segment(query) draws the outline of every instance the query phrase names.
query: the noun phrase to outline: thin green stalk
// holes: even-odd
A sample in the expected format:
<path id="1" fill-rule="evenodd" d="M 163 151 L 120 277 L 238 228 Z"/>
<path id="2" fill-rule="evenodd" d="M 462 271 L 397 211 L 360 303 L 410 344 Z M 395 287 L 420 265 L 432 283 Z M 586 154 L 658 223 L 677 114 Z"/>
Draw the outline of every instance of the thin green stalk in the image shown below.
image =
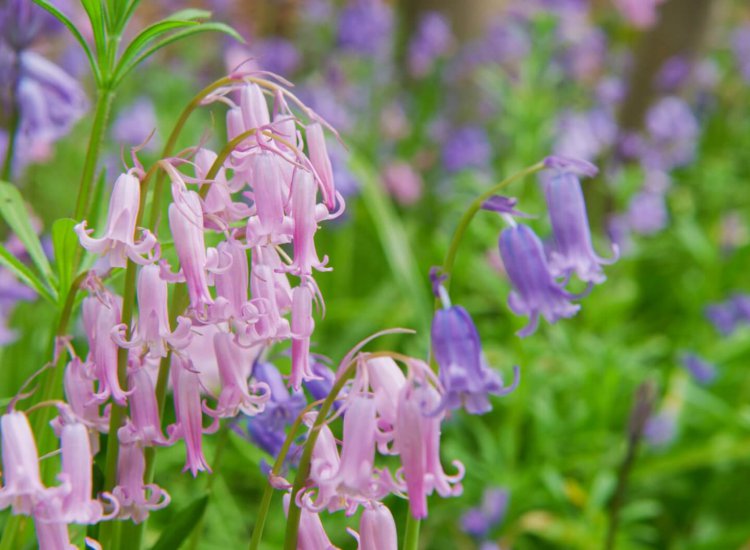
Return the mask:
<path id="1" fill-rule="evenodd" d="M 310 430 L 300 461 L 292 490 L 287 518 L 284 550 L 297 550 L 297 544 L 301 509 L 296 503 L 296 498 L 306 482 L 309 474 L 311 457 L 319 433 L 326 420 L 327 415 L 335 400 L 344 385 L 356 368 L 357 362 L 352 362 L 341 374 L 323 403 Z"/>
<path id="2" fill-rule="evenodd" d="M 19 52 L 14 52 L 14 57 L 12 70 L 15 80 L 10 87 L 10 91 L 8 101 L 11 111 L 8 127 L 8 141 L 2 171 L 2 175 L 1 179 L 5 181 L 10 181 L 12 174 L 12 170 L 21 116 L 20 109 L 20 105 L 17 99 L 17 93 L 18 83 L 20 79 L 19 72 L 20 67 L 19 58 Z"/>
<path id="3" fill-rule="evenodd" d="M 419 540 L 421 520 L 414 518 L 409 509 L 407 509 L 407 517 L 404 538 L 403 547 L 402 545 L 403 550 L 418 550 L 419 546 Z"/>
<path id="4" fill-rule="evenodd" d="M 470 223 L 485 201 L 509 185 L 518 180 L 535 173 L 545 168 L 544 162 L 539 162 L 512 175 L 493 186 L 477 197 L 469 206 L 462 216 L 454 233 L 442 267 L 443 272 L 447 277 L 444 283 L 446 290 L 449 290 L 450 279 L 461 242 L 466 231 Z"/>
<path id="5" fill-rule="evenodd" d="M 73 218 L 78 221 L 84 218 L 88 214 L 91 190 L 95 176 L 96 167 L 98 162 L 101 145 L 107 126 L 114 97 L 114 91 L 103 87 L 98 92 L 93 124 L 90 135 L 74 214 Z"/>

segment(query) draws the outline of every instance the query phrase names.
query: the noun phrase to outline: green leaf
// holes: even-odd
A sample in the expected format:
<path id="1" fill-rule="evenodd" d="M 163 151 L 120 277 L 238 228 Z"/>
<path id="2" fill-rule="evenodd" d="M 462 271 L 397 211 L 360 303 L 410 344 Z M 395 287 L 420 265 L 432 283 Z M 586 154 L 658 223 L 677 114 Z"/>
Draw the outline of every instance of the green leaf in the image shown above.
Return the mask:
<path id="1" fill-rule="evenodd" d="M 194 21 L 203 19 L 207 19 L 211 17 L 211 11 L 199 9 L 191 8 L 180 10 L 169 15 L 165 20 Z"/>
<path id="2" fill-rule="evenodd" d="M 52 280 L 52 270 L 38 237 L 31 224 L 30 217 L 21 194 L 16 187 L 9 183 L 0 181 L 0 214 L 25 247 L 34 263 L 42 275 L 48 282 Z"/>
<path id="3" fill-rule="evenodd" d="M 106 55 L 106 47 L 107 35 L 105 23 L 105 15 L 100 0 L 81 0 L 81 4 L 86 12 L 91 24 L 97 56 L 100 62 Z"/>
<path id="4" fill-rule="evenodd" d="M 82 47 L 88 59 L 94 77 L 97 84 L 101 84 L 101 73 L 97 63 L 86 40 L 72 21 L 54 6 L 45 0 L 33 0 L 33 2 L 47 11 L 57 19 L 67 28 Z"/>
<path id="5" fill-rule="evenodd" d="M 55 221 L 52 227 L 52 239 L 58 278 L 58 292 L 59 296 L 65 296 L 70 286 L 73 276 L 75 257 L 78 245 L 78 238 L 74 231 L 75 220 L 68 218 L 63 218 Z"/>
<path id="6" fill-rule="evenodd" d="M 196 25 L 173 33 L 159 40 L 133 58 L 126 60 L 121 59 L 115 72 L 113 79 L 113 85 L 115 86 L 133 69 L 146 59 L 162 48 L 172 43 L 191 36 L 204 32 L 221 32 L 231 36 L 241 42 L 245 40 L 231 27 L 223 23 L 211 22 Z"/>
<path id="7" fill-rule="evenodd" d="M 176 517 L 171 521 L 151 550 L 171 550 L 178 549 L 182 543 L 186 540 L 205 513 L 209 499 L 208 494 L 198 498 L 176 513 Z"/>
<path id="8" fill-rule="evenodd" d="M 140 54 L 153 40 L 166 33 L 174 30 L 191 26 L 199 25 L 198 22 L 186 20 L 175 20 L 167 18 L 149 26 L 139 33 L 127 47 L 123 53 L 118 63 L 118 67 L 125 66 Z"/>
<path id="9" fill-rule="evenodd" d="M 30 269 L 7 250 L 4 245 L 0 244 L 0 265 L 4 266 L 14 273 L 18 278 L 22 282 L 34 290 L 51 303 L 56 303 L 57 299 L 53 295 Z"/>

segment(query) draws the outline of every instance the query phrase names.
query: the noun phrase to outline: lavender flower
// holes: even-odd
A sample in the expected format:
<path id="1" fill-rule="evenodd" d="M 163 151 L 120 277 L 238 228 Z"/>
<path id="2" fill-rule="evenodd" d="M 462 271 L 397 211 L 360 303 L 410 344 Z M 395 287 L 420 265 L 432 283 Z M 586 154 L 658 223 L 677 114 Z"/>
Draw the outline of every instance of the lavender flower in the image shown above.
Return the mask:
<path id="1" fill-rule="evenodd" d="M 540 314 L 552 324 L 561 318 L 573 317 L 581 307 L 569 301 L 577 296 L 565 291 L 560 284 L 556 282 L 548 266 L 541 241 L 528 226 L 521 224 L 502 230 L 499 241 L 499 250 L 508 276 L 514 288 L 508 299 L 508 305 L 515 314 L 529 316 L 529 324 L 516 334 L 524 338 L 536 331 Z"/>
<path id="2" fill-rule="evenodd" d="M 635 232 L 644 235 L 651 235 L 660 231 L 665 228 L 668 222 L 668 214 L 664 195 L 660 193 L 646 191 L 638 193 L 632 197 L 626 215 L 629 227 Z"/>
<path id="3" fill-rule="evenodd" d="M 443 146 L 442 155 L 444 168 L 449 172 L 457 172 L 465 169 L 476 168 L 486 168 L 491 160 L 492 152 L 488 137 L 484 129 L 478 126 L 467 126 L 451 132 Z"/>
<path id="4" fill-rule="evenodd" d="M 284 76 L 292 74 L 299 66 L 301 59 L 300 53 L 293 43 L 281 37 L 271 37 L 263 40 L 259 41 L 254 44 L 253 51 L 257 56 L 260 68 Z"/>
<path id="5" fill-rule="evenodd" d="M 649 136 L 649 145 L 643 153 L 642 162 L 647 168 L 667 170 L 687 164 L 694 158 L 699 130 L 698 122 L 687 103 L 680 98 L 669 96 L 659 100 L 646 114 L 646 126 Z"/>
<path id="6" fill-rule="evenodd" d="M 665 410 L 650 417 L 646 422 L 643 433 L 645 440 L 654 447 L 665 447 L 675 439 L 677 431 L 677 420 L 674 414 L 670 411 Z"/>
<path id="7" fill-rule="evenodd" d="M 422 16 L 414 38 L 409 45 L 408 56 L 408 65 L 412 76 L 423 77 L 431 71 L 437 59 L 447 53 L 451 46 L 453 39 L 449 22 L 440 14 L 436 12 L 428 12 Z"/>
<path id="8" fill-rule="evenodd" d="M 682 365 L 690 372 L 696 381 L 702 385 L 707 385 L 714 381 L 717 375 L 716 366 L 706 361 L 697 355 L 689 352 L 683 354 L 681 358 Z"/>
<path id="9" fill-rule="evenodd" d="M 746 82 L 750 83 L 750 24 L 745 24 L 733 32 L 731 39 L 731 43 L 736 62 L 743 78 Z"/>
<path id="10" fill-rule="evenodd" d="M 478 507 L 471 508 L 465 512 L 461 519 L 461 525 L 463 530 L 468 534 L 478 538 L 484 538 L 491 530 L 502 522 L 506 514 L 509 502 L 509 492 L 506 488 L 493 487 L 485 490 L 481 505 Z"/>
<path id="11" fill-rule="evenodd" d="M 483 356 L 478 332 L 468 312 L 462 306 L 448 306 L 436 311 L 432 322 L 431 335 L 432 348 L 439 368 L 440 379 L 445 391 L 441 406 L 450 409 L 456 409 L 463 406 L 470 414 L 484 414 L 492 409 L 487 394 L 504 395 L 515 389 L 518 383 L 518 370 L 516 366 L 514 383 L 505 389 L 499 375 L 487 366 Z"/>
<path id="12" fill-rule="evenodd" d="M 614 262 L 617 258 L 617 248 L 614 246 L 614 258 L 605 259 L 598 256 L 593 249 L 583 193 L 577 174 L 594 175 L 597 169 L 591 164 L 555 157 L 547 158 L 546 164 L 554 168 L 556 173 L 545 182 L 545 194 L 554 235 L 554 247 L 550 254 L 550 271 L 556 276 L 568 277 L 573 271 L 582 281 L 598 284 L 606 279 L 600 266 Z"/>
<path id="13" fill-rule="evenodd" d="M 341 12 L 338 27 L 338 42 L 342 49 L 364 56 L 379 57 L 383 56 L 389 48 L 393 30 L 393 14 L 390 7 L 380 0 L 351 0 Z"/>
<path id="14" fill-rule="evenodd" d="M 750 295 L 737 293 L 724 302 L 711 304 L 707 306 L 705 312 L 706 316 L 720 334 L 727 336 L 734 332 L 739 324 L 746 323 L 750 323 Z"/>
<path id="15" fill-rule="evenodd" d="M 112 135 L 118 142 L 132 146 L 138 145 L 145 142 L 157 127 L 157 120 L 155 108 L 153 103 L 148 97 L 140 97 L 130 106 L 120 112 L 112 127 Z M 148 144 L 148 148 L 156 148 L 158 141 L 152 138 Z"/>

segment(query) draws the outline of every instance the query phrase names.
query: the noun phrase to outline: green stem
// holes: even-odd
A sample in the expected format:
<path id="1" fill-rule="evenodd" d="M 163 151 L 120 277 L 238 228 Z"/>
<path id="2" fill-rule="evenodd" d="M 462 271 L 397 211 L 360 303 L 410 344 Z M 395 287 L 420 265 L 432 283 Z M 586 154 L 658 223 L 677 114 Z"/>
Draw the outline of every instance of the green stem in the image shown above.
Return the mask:
<path id="1" fill-rule="evenodd" d="M 297 494 L 301 491 L 308 478 L 313 450 L 319 433 L 326 420 L 327 415 L 336 398 L 346 382 L 356 369 L 357 363 L 353 361 L 341 374 L 323 403 L 310 430 L 307 440 L 305 444 L 293 486 L 288 510 L 284 550 L 297 550 L 297 543 L 301 510 L 296 503 Z"/>
<path id="2" fill-rule="evenodd" d="M 485 201 L 509 185 L 518 180 L 535 173 L 545 168 L 544 162 L 539 162 L 512 175 L 493 186 L 476 198 L 469 206 L 462 216 L 454 233 L 443 264 L 442 269 L 443 273 L 448 277 L 444 283 L 446 290 L 449 290 L 450 280 L 458 250 L 464 235 L 470 223 Z"/>
<path id="3" fill-rule="evenodd" d="M 8 141 L 2 171 L 2 180 L 6 181 L 10 181 L 12 174 L 12 170 L 21 116 L 20 109 L 20 105 L 17 99 L 17 89 L 20 78 L 19 74 L 20 66 L 19 58 L 21 53 L 16 52 L 12 53 L 14 57 L 12 71 L 15 81 L 11 84 L 8 102 L 11 111 L 8 129 Z"/>
<path id="4" fill-rule="evenodd" d="M 76 222 L 82 219 L 88 214 L 91 190 L 93 183 L 101 146 L 106 129 L 114 97 L 114 91 L 107 88 L 101 88 L 98 93 L 93 124 L 90 135 L 74 215 Z"/>
<path id="5" fill-rule="evenodd" d="M 419 546 L 419 540 L 421 520 L 414 518 L 409 509 L 407 509 L 407 516 L 403 547 L 402 545 L 403 550 L 418 550 Z"/>

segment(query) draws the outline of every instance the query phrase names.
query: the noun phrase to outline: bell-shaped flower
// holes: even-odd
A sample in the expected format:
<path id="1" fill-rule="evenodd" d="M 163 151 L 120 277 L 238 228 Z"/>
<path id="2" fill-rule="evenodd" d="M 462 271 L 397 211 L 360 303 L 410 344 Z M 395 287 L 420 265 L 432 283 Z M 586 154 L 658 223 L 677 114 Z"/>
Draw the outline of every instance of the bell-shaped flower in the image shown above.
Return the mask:
<path id="1" fill-rule="evenodd" d="M 170 327 L 168 313 L 168 294 L 167 283 L 160 275 L 160 268 L 154 264 L 143 267 L 140 271 L 137 283 L 137 297 L 139 313 L 136 338 L 129 342 L 125 338 L 126 325 L 120 325 L 115 335 L 118 346 L 129 348 L 144 345 L 148 348 L 147 356 L 153 359 L 167 356 L 168 351 L 167 344 L 174 349 L 182 350 L 190 343 L 192 323 L 187 317 L 177 317 L 178 326 L 173 332 Z"/>
<path id="2" fill-rule="evenodd" d="M 134 442 L 138 442 L 145 446 L 158 445 L 166 445 L 167 441 L 162 432 L 154 385 L 151 375 L 147 371 L 147 367 L 139 365 L 135 368 L 131 369 L 129 375 L 129 382 L 131 395 L 128 399 L 130 415 L 125 424 L 118 431 L 119 440 L 124 444 L 130 444 Z"/>
<path id="3" fill-rule="evenodd" d="M 238 241 L 232 239 L 221 242 L 217 247 L 218 252 L 231 258 L 231 266 L 223 272 L 215 274 L 214 279 L 215 288 L 217 296 L 216 303 L 225 302 L 227 309 L 224 316 L 238 319 L 242 318 L 248 301 L 249 278 L 248 261 L 246 250 Z"/>
<path id="4" fill-rule="evenodd" d="M 262 90 L 257 84 L 251 82 L 243 86 L 241 90 L 240 108 L 244 127 L 244 131 L 255 128 L 266 126 L 270 123 L 270 116 L 267 103 Z"/>
<path id="5" fill-rule="evenodd" d="M 321 400 L 326 398 L 332 389 L 335 382 L 335 375 L 331 368 L 325 364 L 321 358 L 311 355 L 309 360 L 311 365 L 310 369 L 313 375 L 313 377 L 303 381 L 303 386 L 310 394 L 314 400 Z M 338 402 L 334 402 L 334 408 L 338 408 Z"/>
<path id="6" fill-rule="evenodd" d="M 11 506 L 13 514 L 31 515 L 33 507 L 40 501 L 49 495 L 49 490 L 44 487 L 41 480 L 39 466 L 39 457 L 34 437 L 26 415 L 21 412 L 12 411 L 0 417 L 0 427 L 2 442 L 3 485 L 0 489 L 0 510 Z"/>
<path id="7" fill-rule="evenodd" d="M 310 161 L 320 181 L 324 202 L 329 211 L 334 209 L 336 204 L 336 197 L 332 165 L 328 153 L 322 126 L 318 121 L 307 125 L 305 130 L 307 139 L 308 150 Z"/>
<path id="8" fill-rule="evenodd" d="M 114 505 L 114 512 L 110 517 L 104 516 L 102 503 L 91 497 L 93 485 L 92 476 L 93 461 L 88 430 L 81 422 L 68 422 L 61 429 L 62 473 L 58 476 L 64 485 L 54 491 L 54 495 L 46 499 L 38 505 L 35 511 L 35 518 L 40 521 L 58 523 L 94 524 L 114 517 L 118 511 L 118 503 L 110 493 L 103 493 Z"/>
<path id="9" fill-rule="evenodd" d="M 270 387 L 263 382 L 253 383 L 248 387 L 248 381 L 242 374 L 248 370 L 241 363 L 247 359 L 235 343 L 231 334 L 218 331 L 213 339 L 216 358 L 218 365 L 222 388 L 215 411 L 204 404 L 205 413 L 218 418 L 234 418 L 240 411 L 249 416 L 253 416 L 263 411 L 265 404 L 270 398 Z"/>
<path id="10" fill-rule="evenodd" d="M 53 522 L 48 522 L 37 519 L 35 522 L 35 531 L 39 550 L 78 550 L 78 546 L 71 543 L 67 523 Z"/>
<path id="11" fill-rule="evenodd" d="M 249 245 L 285 243 L 289 241 L 288 233 L 291 228 L 291 222 L 285 218 L 284 208 L 287 201 L 288 185 L 285 184 L 279 164 L 285 162 L 278 155 L 268 152 L 263 152 L 251 157 L 252 171 L 252 183 L 255 212 L 247 221 L 246 236 Z"/>
<path id="12" fill-rule="evenodd" d="M 338 548 L 332 544 L 325 531 L 318 513 L 309 510 L 303 507 L 300 516 L 298 535 L 297 550 L 335 550 Z M 287 492 L 283 498 L 284 509 L 287 516 L 291 499 L 291 495 Z"/>
<path id="13" fill-rule="evenodd" d="M 377 438 L 379 452 L 383 454 L 392 454 L 388 449 L 388 443 L 393 439 L 398 411 L 398 403 L 400 392 L 406 383 L 406 379 L 402 371 L 391 357 L 375 357 L 367 360 L 366 364 L 369 381 L 373 394 L 378 417 L 377 422 Z"/>
<path id="14" fill-rule="evenodd" d="M 100 413 L 100 407 L 107 400 L 96 396 L 94 389 L 94 377 L 91 371 L 92 364 L 81 361 L 78 357 L 74 357 L 66 367 L 63 382 L 66 401 L 76 418 L 90 427 L 104 433 L 109 430 L 109 421 L 110 405 L 105 406 L 103 413 Z M 53 423 L 58 434 L 62 423 L 59 417 Z"/>
<path id="15" fill-rule="evenodd" d="M 398 545 L 397 532 L 394 519 L 388 507 L 376 501 L 374 501 L 364 507 L 360 520 L 358 538 L 358 550 L 398 550 Z"/>
<path id="16" fill-rule="evenodd" d="M 241 202 L 232 201 L 231 193 L 238 191 L 242 187 L 234 182 L 231 186 L 227 179 L 225 170 L 222 166 L 213 180 L 207 181 L 207 175 L 217 158 L 217 154 L 209 149 L 201 148 L 195 153 L 195 167 L 196 177 L 199 183 L 209 187 L 203 200 L 203 213 L 206 226 L 213 229 L 226 230 L 232 222 L 244 219 L 252 212 L 247 205 Z"/>
<path id="17" fill-rule="evenodd" d="M 91 230 L 86 230 L 86 220 L 75 226 L 75 230 L 79 237 L 82 246 L 93 253 L 108 256 L 110 265 L 114 267 L 125 267 L 128 259 L 142 265 L 152 263 L 156 258 L 158 251 L 156 238 L 152 233 L 144 229 L 139 241 L 135 241 L 136 225 L 140 200 L 140 182 L 136 176 L 128 173 L 119 176 L 114 185 L 110 201 L 106 227 L 104 235 L 98 239 L 90 236 Z"/>
<path id="18" fill-rule="evenodd" d="M 500 254 L 508 276 L 514 288 L 509 295 L 508 305 L 515 314 L 529 316 L 529 324 L 517 333 L 524 338 L 532 333 L 537 329 L 540 314 L 552 324 L 561 318 L 573 317 L 581 307 L 569 301 L 577 297 L 563 289 L 561 284 L 556 282 L 549 269 L 541 241 L 527 225 L 519 224 L 502 230 L 499 241 Z"/>
<path id="19" fill-rule="evenodd" d="M 130 519 L 135 523 L 140 523 L 148 517 L 150 511 L 158 510 L 167 506 L 171 499 L 167 492 L 155 484 L 144 485 L 144 477 L 146 464 L 142 445 L 135 442 L 128 444 L 122 444 L 119 449 L 117 469 L 117 485 L 112 492 L 119 504 L 119 511 L 118 518 L 123 519 Z"/>
<path id="20" fill-rule="evenodd" d="M 316 207 L 316 197 L 317 189 L 311 173 L 303 170 L 297 170 L 293 181 L 291 195 L 291 214 L 294 222 L 293 237 L 293 264 L 287 269 L 294 274 L 299 276 L 310 275 L 313 269 L 322 271 L 331 269 L 325 268 L 328 258 L 319 259 L 315 247 L 314 238 L 318 223 Z"/>
<path id="21" fill-rule="evenodd" d="M 270 341 L 288 338 L 290 331 L 290 325 L 288 320 L 282 316 L 291 306 L 291 290 L 285 275 L 275 270 L 281 268 L 281 263 L 275 250 L 271 247 L 258 247 L 253 250 L 252 267 L 250 281 L 253 304 L 257 307 L 259 314 L 258 318 L 254 325 L 254 332 L 258 343 L 262 341 Z"/>
<path id="22" fill-rule="evenodd" d="M 546 180 L 544 187 L 546 200 L 554 236 L 554 246 L 549 255 L 549 266 L 553 276 L 568 277 L 574 272 L 582 281 L 598 284 L 606 279 L 600 265 L 613 263 L 617 258 L 617 248 L 615 244 L 613 259 L 604 259 L 597 255 L 593 249 L 584 196 L 577 173 L 596 174 L 596 167 L 582 161 L 576 161 L 584 166 L 573 165 L 557 167 L 557 163 L 552 176 Z"/>
<path id="23" fill-rule="evenodd" d="M 315 324 L 312 314 L 313 290 L 309 282 L 305 282 L 292 290 L 291 336 L 292 340 L 292 365 L 290 379 L 291 386 L 296 390 L 300 389 L 301 382 L 316 377 L 311 369 L 310 356 L 310 338 L 313 332 Z"/>
<path id="24" fill-rule="evenodd" d="M 188 190 L 181 193 L 180 201 L 170 204 L 168 212 L 170 229 L 174 239 L 174 244 L 188 291 L 192 309 L 198 312 L 204 311 L 207 306 L 213 303 L 208 284 L 207 267 L 208 262 L 203 229 L 203 216 L 200 199 L 196 192 Z M 170 278 L 162 269 L 162 277 Z"/>
<path id="25" fill-rule="evenodd" d="M 439 408 L 456 409 L 463 406 L 470 414 L 484 414 L 492 409 L 488 398 L 489 394 L 502 395 L 511 391 L 516 387 L 518 370 L 516 368 L 516 381 L 508 388 L 504 388 L 500 375 L 487 366 L 482 351 L 478 332 L 468 312 L 462 306 L 449 306 L 437 310 L 433 318 L 431 330 L 431 344 L 435 359 L 439 367 L 439 377 L 444 390 L 443 400 Z"/>
<path id="26" fill-rule="evenodd" d="M 340 459 L 336 439 L 328 426 L 324 424 L 320 430 L 311 455 L 309 480 L 314 489 L 315 497 L 313 501 L 311 491 L 307 490 L 301 499 L 304 507 L 314 512 L 326 509 L 332 512 L 341 509 L 344 505 L 344 501 L 338 491 L 337 474 L 340 470 Z M 305 419 L 308 423 L 312 422 L 313 415 Z"/>
<path id="27" fill-rule="evenodd" d="M 180 439 L 184 439 L 186 451 L 186 464 L 183 471 L 188 470 L 195 476 L 198 471 L 210 471 L 202 450 L 202 434 L 215 432 L 219 427 L 218 419 L 214 419 L 210 427 L 204 428 L 200 393 L 201 389 L 199 374 L 195 372 L 189 359 L 181 357 L 177 354 L 173 354 L 170 371 L 174 395 L 174 402 L 176 422 L 167 428 L 170 444 Z"/>
<path id="28" fill-rule="evenodd" d="M 111 397 L 119 405 L 125 404 L 128 393 L 121 388 L 118 376 L 118 346 L 112 337 L 121 323 L 120 308 L 117 299 L 108 299 L 104 301 L 97 297 L 91 296 L 84 299 L 82 308 L 84 323 L 89 340 L 90 358 L 94 365 L 93 372 L 98 382 L 97 398 L 104 399 Z"/>

